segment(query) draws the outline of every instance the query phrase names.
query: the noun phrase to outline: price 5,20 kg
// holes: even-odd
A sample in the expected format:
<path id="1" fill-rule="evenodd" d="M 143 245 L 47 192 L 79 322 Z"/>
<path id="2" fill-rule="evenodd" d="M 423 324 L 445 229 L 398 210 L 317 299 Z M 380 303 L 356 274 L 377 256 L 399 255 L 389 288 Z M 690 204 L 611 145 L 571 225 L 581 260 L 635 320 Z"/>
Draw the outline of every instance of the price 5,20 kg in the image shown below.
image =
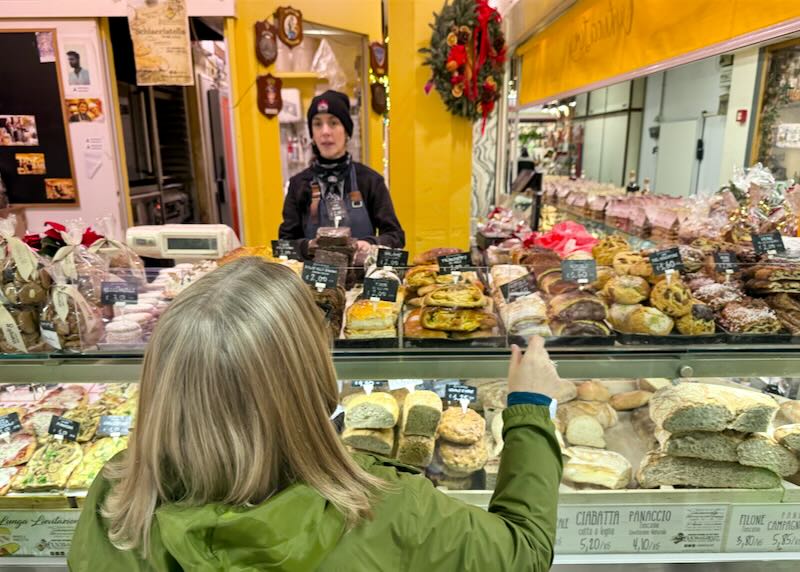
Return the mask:
<path id="1" fill-rule="evenodd" d="M 611 548 L 611 543 L 601 539 L 591 537 L 593 538 L 584 538 L 580 540 L 580 550 L 585 553 L 596 552 L 604 553 L 605 552 L 610 552 Z"/>

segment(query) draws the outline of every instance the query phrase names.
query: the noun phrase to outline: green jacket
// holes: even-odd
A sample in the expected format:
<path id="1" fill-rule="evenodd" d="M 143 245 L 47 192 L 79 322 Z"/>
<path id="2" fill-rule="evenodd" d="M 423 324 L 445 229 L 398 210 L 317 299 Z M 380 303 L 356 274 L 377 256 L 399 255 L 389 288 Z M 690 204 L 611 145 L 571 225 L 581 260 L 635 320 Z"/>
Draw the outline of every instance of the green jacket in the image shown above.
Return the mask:
<path id="1" fill-rule="evenodd" d="M 488 512 L 442 494 L 414 469 L 371 455 L 355 456 L 362 468 L 388 482 L 392 488 L 376 501 L 373 519 L 345 532 L 342 515 L 313 489 L 303 484 L 294 484 L 255 508 L 236 508 L 215 504 L 199 507 L 182 507 L 172 504 L 162 505 L 156 510 L 151 535 L 151 557 L 145 562 L 136 552 L 118 550 L 109 542 L 104 521 L 97 512 L 111 485 L 100 475 L 92 485 L 74 536 L 67 563 L 73 572 L 120 571 L 262 571 L 305 572 L 314 570 L 355 572 L 360 571 L 546 571 L 551 567 L 556 529 L 558 490 L 562 469 L 560 451 L 546 406 L 516 405 L 504 411 L 504 449 L 496 487 Z"/>

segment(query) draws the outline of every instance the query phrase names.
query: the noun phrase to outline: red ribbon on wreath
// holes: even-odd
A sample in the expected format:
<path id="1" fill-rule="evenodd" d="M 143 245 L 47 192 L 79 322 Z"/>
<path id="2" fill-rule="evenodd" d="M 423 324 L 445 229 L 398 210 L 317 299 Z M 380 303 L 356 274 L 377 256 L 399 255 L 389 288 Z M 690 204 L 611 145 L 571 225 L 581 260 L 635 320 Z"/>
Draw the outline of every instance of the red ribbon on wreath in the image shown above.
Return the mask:
<path id="1" fill-rule="evenodd" d="M 476 10 L 478 26 L 473 34 L 473 52 L 478 49 L 478 56 L 475 60 L 473 79 L 474 83 L 473 90 L 474 97 L 477 98 L 479 92 L 478 81 L 479 71 L 486 63 L 491 51 L 489 29 L 490 21 L 500 22 L 501 18 L 497 10 L 490 6 L 488 0 L 476 0 Z M 486 80 L 483 85 L 483 94 L 480 98 L 479 106 L 482 117 L 481 135 L 485 133 L 485 127 L 488 116 L 493 110 L 495 106 L 495 99 L 497 87 L 494 81 Z M 502 64 L 506 55 L 503 48 L 493 59 L 492 65 Z M 480 47 L 476 46 L 480 37 Z"/>

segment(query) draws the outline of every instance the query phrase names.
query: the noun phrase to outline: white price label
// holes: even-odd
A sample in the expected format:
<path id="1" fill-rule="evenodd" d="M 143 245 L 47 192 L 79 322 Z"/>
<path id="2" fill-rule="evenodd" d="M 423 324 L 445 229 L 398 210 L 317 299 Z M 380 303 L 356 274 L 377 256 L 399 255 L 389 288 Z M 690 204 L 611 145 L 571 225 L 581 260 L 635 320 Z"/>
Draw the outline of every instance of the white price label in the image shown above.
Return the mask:
<path id="1" fill-rule="evenodd" d="M 744 505 L 732 507 L 729 528 L 726 543 L 724 548 L 725 552 L 795 552 L 800 551 L 800 504 L 776 504 L 772 505 Z"/>

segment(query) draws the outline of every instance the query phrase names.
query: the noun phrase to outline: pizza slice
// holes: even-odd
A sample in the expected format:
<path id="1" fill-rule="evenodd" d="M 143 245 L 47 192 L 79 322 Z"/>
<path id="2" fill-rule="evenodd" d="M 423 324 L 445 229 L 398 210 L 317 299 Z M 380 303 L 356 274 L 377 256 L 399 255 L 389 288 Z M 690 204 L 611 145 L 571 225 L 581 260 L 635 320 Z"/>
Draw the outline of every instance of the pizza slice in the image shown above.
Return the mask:
<path id="1" fill-rule="evenodd" d="M 64 408 L 50 408 L 40 408 L 29 412 L 22 421 L 25 429 L 35 434 L 39 444 L 44 444 L 50 436 L 48 432 L 52 417 L 63 415 Z"/>
<path id="2" fill-rule="evenodd" d="M 81 462 L 83 455 L 81 446 L 75 442 L 52 440 L 43 447 L 37 450 L 26 466 L 16 475 L 11 484 L 11 488 L 16 491 L 30 491 L 60 489 L 64 488 L 69 477 L 73 471 Z"/>
<path id="3" fill-rule="evenodd" d="M 46 393 L 38 403 L 39 408 L 50 408 L 73 409 L 85 403 L 88 397 L 86 389 L 80 385 L 73 384 L 71 385 L 62 385 Z"/>
<path id="4" fill-rule="evenodd" d="M 105 464 L 107 462 L 120 451 L 127 448 L 129 438 L 125 437 L 114 438 L 109 437 L 102 438 L 86 446 L 81 464 L 76 468 L 70 477 L 67 484 L 67 488 L 72 489 L 88 489 Z"/>
<path id="5" fill-rule="evenodd" d="M 130 427 L 133 428 L 135 424 L 135 419 L 138 407 L 138 399 L 134 397 L 129 399 L 123 403 L 111 409 L 108 414 L 110 415 L 131 416 L 131 423 Z"/>
<path id="6" fill-rule="evenodd" d="M 10 489 L 11 483 L 14 477 L 20 469 L 17 467 L 5 467 L 0 469 L 0 496 L 4 496 Z"/>
<path id="7" fill-rule="evenodd" d="M 112 407 L 122 404 L 127 400 L 138 395 L 138 384 L 134 383 L 123 384 L 109 384 L 99 398 L 99 403 Z"/>
<path id="8" fill-rule="evenodd" d="M 10 441 L 7 443 L 0 439 L 0 467 L 14 467 L 28 462 L 33 454 L 37 446 L 37 439 L 32 433 L 22 431 L 12 434 Z"/>
<path id="9" fill-rule="evenodd" d="M 64 413 L 63 417 L 72 420 L 77 421 L 80 425 L 77 442 L 88 442 L 94 437 L 100 422 L 100 417 L 107 414 L 107 408 L 103 405 L 99 404 L 97 405 L 82 405 L 70 411 Z"/>

